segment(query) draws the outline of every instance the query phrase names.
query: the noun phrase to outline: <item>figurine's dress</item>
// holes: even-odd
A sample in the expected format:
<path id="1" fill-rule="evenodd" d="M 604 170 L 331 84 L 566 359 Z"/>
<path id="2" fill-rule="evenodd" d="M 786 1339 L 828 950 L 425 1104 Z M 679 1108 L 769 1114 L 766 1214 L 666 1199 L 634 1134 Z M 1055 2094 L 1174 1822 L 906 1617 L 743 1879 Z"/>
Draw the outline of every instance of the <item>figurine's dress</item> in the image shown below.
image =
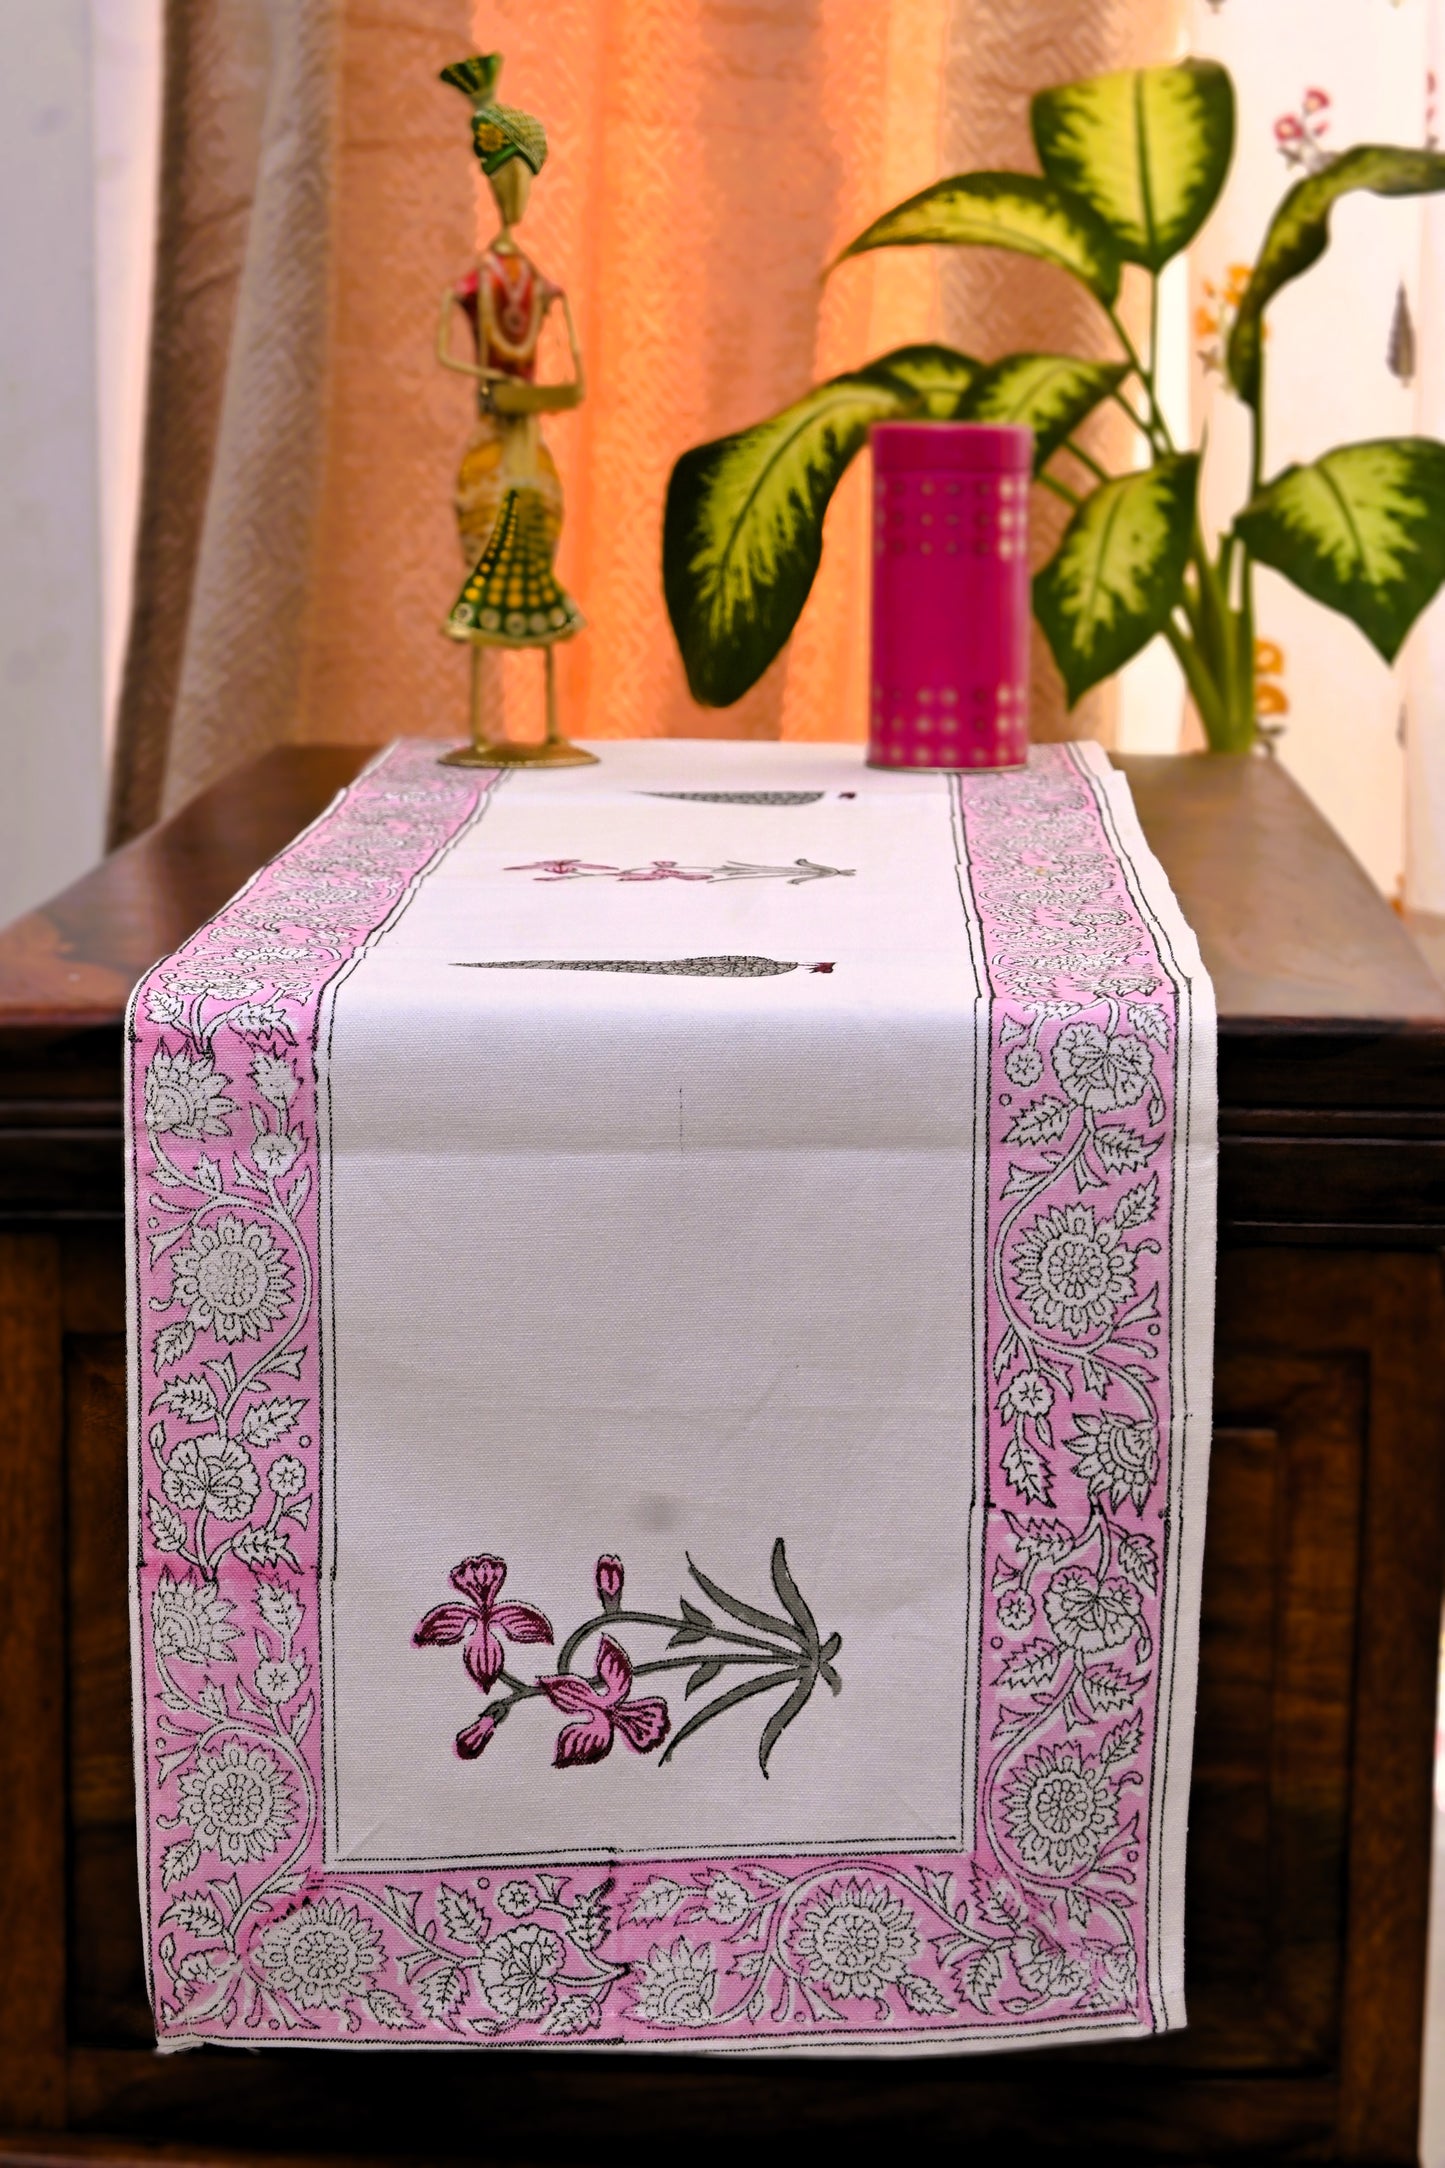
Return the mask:
<path id="1" fill-rule="evenodd" d="M 485 386 L 480 391 L 478 422 L 459 469 L 456 497 L 458 528 L 469 575 L 445 625 L 449 635 L 460 640 L 514 647 L 545 647 L 579 632 L 586 620 L 554 576 L 552 566 L 562 521 L 562 492 L 557 470 L 534 415 L 513 416 L 492 411 Z M 486 369 L 529 382 L 534 378 L 539 337 L 547 308 L 558 292 L 518 249 L 490 249 L 456 291 L 473 327 L 479 361 Z"/>

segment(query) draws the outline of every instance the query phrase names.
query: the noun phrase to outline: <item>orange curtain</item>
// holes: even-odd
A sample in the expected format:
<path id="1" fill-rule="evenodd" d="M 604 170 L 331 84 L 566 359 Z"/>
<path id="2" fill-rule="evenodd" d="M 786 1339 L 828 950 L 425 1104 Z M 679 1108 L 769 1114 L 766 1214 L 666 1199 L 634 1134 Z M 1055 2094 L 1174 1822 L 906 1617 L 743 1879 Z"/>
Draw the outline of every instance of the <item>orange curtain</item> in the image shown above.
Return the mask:
<path id="1" fill-rule="evenodd" d="M 316 484 L 284 505 L 286 566 L 305 545 L 304 592 L 269 593 L 268 507 L 241 475 L 242 549 L 262 557 L 248 645 L 266 637 L 266 609 L 303 612 L 280 669 L 290 697 L 279 714 L 273 669 L 260 716 L 226 704 L 225 672 L 203 666 L 220 639 L 193 597 L 163 767 L 170 804 L 269 735 L 377 742 L 404 733 L 462 733 L 467 659 L 437 631 L 461 574 L 449 495 L 470 412 L 467 386 L 432 360 L 438 297 L 489 229 L 490 204 L 473 168 L 466 106 L 435 71 L 470 48 L 505 54 L 501 96 L 544 118 L 552 148 L 521 231 L 522 242 L 571 297 L 586 358 L 589 397 L 580 411 L 546 424 L 568 496 L 559 570 L 591 622 L 560 654 L 564 726 L 575 736 L 713 735 L 848 739 L 863 734 L 867 623 L 862 463 L 838 492 L 819 581 L 792 643 L 755 691 L 729 711 L 701 710 L 689 699 L 661 601 L 660 515 L 670 464 L 684 448 L 774 411 L 816 379 L 912 339 L 941 336 L 987 356 L 1019 347 L 1107 351 L 1107 329 L 1062 276 L 1018 260 L 917 249 L 857 260 L 823 281 L 829 258 L 880 209 L 963 165 L 1028 164 L 1027 93 L 1045 81 L 1168 56 L 1181 0 L 890 0 L 536 0 L 419 0 L 379 13 L 354 0 L 291 0 L 288 17 L 325 19 L 331 75 L 328 201 L 298 207 L 325 224 L 324 373 L 297 458 Z M 540 727 L 540 664 L 526 656 L 488 657 L 491 699 L 514 733 Z M 227 402 L 248 372 L 276 367 L 296 339 L 281 311 L 252 321 L 252 352 L 230 354 Z M 1040 736 L 1108 728 L 1101 698 L 1066 721 L 1051 664 L 1040 658 L 1034 726 Z M 218 457 L 209 492 L 236 491 Z M 1100 421 L 1099 448 L 1124 457 Z"/>

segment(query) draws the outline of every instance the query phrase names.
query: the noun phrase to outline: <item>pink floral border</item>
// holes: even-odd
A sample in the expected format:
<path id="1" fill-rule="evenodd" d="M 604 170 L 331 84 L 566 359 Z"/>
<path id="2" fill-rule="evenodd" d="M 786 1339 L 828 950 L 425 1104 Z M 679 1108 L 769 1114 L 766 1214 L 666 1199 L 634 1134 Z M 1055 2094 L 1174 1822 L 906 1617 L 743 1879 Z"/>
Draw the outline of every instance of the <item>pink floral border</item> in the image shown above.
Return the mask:
<path id="1" fill-rule="evenodd" d="M 153 2001 L 160 2042 L 650 2045 L 725 2048 L 1002 2045 L 1160 2027 L 1160 1923 L 1147 1904 L 1165 1777 L 1159 1673 L 1161 1603 L 1172 1564 L 1166 1506 L 1180 1427 L 1171 1400 L 1177 1019 L 1176 987 L 1086 764 L 1064 747 L 1037 750 L 1026 775 L 948 784 L 991 988 L 988 1118 L 988 1500 L 974 1850 L 960 1855 L 760 1856 L 384 1875 L 323 1866 L 318 1546 L 317 1018 L 322 988 L 404 902 L 412 884 L 478 813 L 494 780 L 439 767 L 430 746 L 395 747 L 287 852 L 136 990 L 131 1029 L 136 1724 L 142 1884 Z"/>

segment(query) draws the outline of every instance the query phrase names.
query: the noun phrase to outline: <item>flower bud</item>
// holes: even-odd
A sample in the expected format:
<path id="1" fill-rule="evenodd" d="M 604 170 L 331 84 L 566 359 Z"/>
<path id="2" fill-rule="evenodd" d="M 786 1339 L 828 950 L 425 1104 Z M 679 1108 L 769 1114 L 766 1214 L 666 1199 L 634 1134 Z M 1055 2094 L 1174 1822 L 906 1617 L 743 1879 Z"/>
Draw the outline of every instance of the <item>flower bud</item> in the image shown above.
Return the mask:
<path id="1" fill-rule="evenodd" d="M 624 1569 L 621 1559 L 612 1554 L 604 1554 L 597 1560 L 596 1573 L 596 1588 L 604 1612 L 615 1613 L 620 1607 L 624 1582 Z"/>
<path id="2" fill-rule="evenodd" d="M 458 1733 L 455 1744 L 457 1754 L 461 1759 L 472 1760 L 480 1756 L 496 1731 L 498 1720 L 495 1716 L 483 1713 L 475 1722 Z"/>

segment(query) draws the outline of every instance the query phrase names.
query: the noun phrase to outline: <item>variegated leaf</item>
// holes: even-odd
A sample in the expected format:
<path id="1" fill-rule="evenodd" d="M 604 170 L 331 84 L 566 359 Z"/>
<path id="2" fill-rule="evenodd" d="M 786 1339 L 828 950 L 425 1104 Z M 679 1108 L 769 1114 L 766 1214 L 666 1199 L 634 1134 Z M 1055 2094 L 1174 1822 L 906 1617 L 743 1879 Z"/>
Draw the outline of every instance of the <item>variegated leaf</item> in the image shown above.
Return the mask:
<path id="1" fill-rule="evenodd" d="M 1078 360 L 1060 355 L 1025 353 L 1009 356 L 978 371 L 957 409 L 960 420 L 1027 425 L 1034 433 L 1033 471 L 1037 474 L 1081 422 L 1128 375 L 1128 364 Z"/>
<path id="2" fill-rule="evenodd" d="M 1180 594 L 1194 520 L 1198 457 L 1189 453 L 1161 458 L 1151 468 L 1102 484 L 1087 497 L 1071 519 L 1056 554 L 1034 580 L 1034 608 L 1065 682 L 1070 704 L 1140 651 L 1165 623 Z"/>
<path id="3" fill-rule="evenodd" d="M 1263 312 L 1276 293 L 1317 261 L 1328 245 L 1330 212 L 1341 195 L 1362 190 L 1385 196 L 1408 196 L 1445 189 L 1445 153 L 1365 143 L 1348 149 L 1289 190 L 1275 214 L 1238 307 L 1226 354 L 1230 382 L 1243 400 L 1257 406 L 1262 394 Z"/>
<path id="4" fill-rule="evenodd" d="M 917 394 L 885 372 L 862 371 L 830 380 L 764 423 L 687 451 L 670 476 L 664 517 L 663 580 L 665 599 L 693 697 L 706 706 L 731 706 L 758 680 L 790 637 L 820 562 L 824 514 L 843 471 L 862 446 L 872 423 L 916 411 Z"/>
<path id="5" fill-rule="evenodd" d="M 945 420 L 959 418 L 963 412 L 961 401 L 980 371 L 980 362 L 950 346 L 922 343 L 897 348 L 883 355 L 870 365 L 870 373 L 884 372 L 909 388 L 918 397 L 924 418 Z"/>
<path id="6" fill-rule="evenodd" d="M 1085 202 L 1037 176 L 1007 172 L 976 172 L 951 177 L 933 184 L 878 218 L 844 250 L 838 261 L 878 248 L 930 244 L 991 246 L 1030 256 L 1071 273 L 1108 305 L 1118 296 L 1121 257 L 1111 234 Z"/>
<path id="7" fill-rule="evenodd" d="M 1032 130 L 1040 161 L 1051 181 L 1084 200 L 1106 226 L 1123 258 L 1157 271 L 1189 243 L 1216 202 L 1232 157 L 1235 131 L 1235 97 L 1228 72 L 1214 61 L 1190 60 L 1177 65 L 1109 73 L 1042 92 L 1031 101 Z"/>
<path id="8" fill-rule="evenodd" d="M 1445 446 L 1429 438 L 1383 439 L 1340 447 L 1307 466 L 1290 466 L 1255 498 L 1234 524 L 1255 558 L 1281 572 L 1306 594 L 1351 619 L 1388 662 L 1394 658 L 1412 624 L 1445 580 Z"/>

